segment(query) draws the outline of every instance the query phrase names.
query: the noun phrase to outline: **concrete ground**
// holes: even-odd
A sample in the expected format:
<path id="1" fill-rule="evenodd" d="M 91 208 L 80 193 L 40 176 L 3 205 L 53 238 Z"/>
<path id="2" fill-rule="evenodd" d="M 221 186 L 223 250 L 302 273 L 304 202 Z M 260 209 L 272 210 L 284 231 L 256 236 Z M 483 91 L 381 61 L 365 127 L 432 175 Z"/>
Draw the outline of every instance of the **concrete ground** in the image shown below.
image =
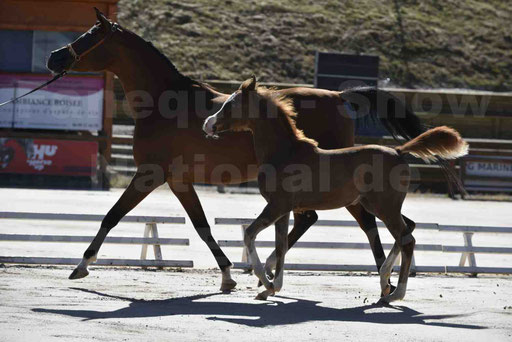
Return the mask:
<path id="1" fill-rule="evenodd" d="M 73 341 L 108 340 L 195 340 L 338 340 L 344 338 L 357 341 L 370 339 L 434 341 L 443 340 L 512 340 L 512 276 L 482 276 L 471 278 L 465 276 L 423 275 L 410 279 L 406 299 L 393 308 L 372 306 L 378 299 L 379 289 L 378 277 L 374 275 L 337 273 L 287 272 L 281 294 L 266 302 L 255 301 L 256 281 L 254 276 L 234 272 L 234 278 L 239 282 L 238 291 L 230 294 L 219 294 L 220 273 L 215 269 L 215 261 L 187 219 L 187 225 L 159 225 L 161 237 L 190 238 L 190 247 L 163 247 L 164 259 L 188 259 L 194 261 L 195 269 L 183 271 L 144 271 L 133 269 L 93 268 L 89 277 L 76 281 L 66 280 L 73 267 L 25 267 L 8 265 L 0 269 L 0 341 L 24 341 L 28 339 Z M 410 195 L 404 205 L 403 213 L 418 222 L 433 222 L 448 224 L 510 226 L 510 202 L 455 201 L 439 196 Z M 105 214 L 115 202 L 122 191 L 69 191 L 0 189 L 1 211 Z M 213 226 L 214 217 L 255 217 L 265 205 L 260 195 L 220 194 L 204 188 L 199 193 L 216 239 L 241 239 L 240 227 Z M 73 222 L 2 220 L 0 233 L 94 235 L 99 227 L 96 223 Z M 80 257 L 87 245 L 46 243 L 0 242 L 0 256 L 41 256 Z M 289 252 L 287 262 L 373 264 L 370 251 L 327 251 L 296 249 Z M 130 214 L 136 215 L 185 216 L 185 212 L 169 190 L 158 189 Z M 304 237 L 304 241 L 344 241 L 365 242 L 365 235 L 357 229 L 314 227 Z M 462 245 L 462 234 L 416 230 L 417 243 L 430 243 Z M 418 265 L 456 265 L 461 255 L 419 252 L 415 256 Z M 100 252 L 100 258 L 138 258 L 140 246 L 105 245 Z M 473 241 L 480 246 L 512 246 L 512 237 L 489 234 L 476 234 Z M 506 256 L 477 255 L 477 264 L 483 266 L 510 266 L 512 259 Z M 111 232 L 111 236 L 142 236 L 143 225 L 122 223 Z M 346 210 L 320 212 L 320 219 L 351 219 Z M 232 261 L 239 261 L 241 248 L 224 248 Z M 262 240 L 273 239 L 273 229 L 262 232 Z M 382 241 L 391 242 L 389 234 L 381 228 Z M 262 257 L 269 253 L 270 249 L 261 249 Z"/>
<path id="2" fill-rule="evenodd" d="M 239 290 L 229 294 L 223 294 L 218 291 L 219 276 L 217 271 L 155 272 L 128 270 L 97 269 L 87 278 L 72 282 L 66 279 L 69 269 L 55 268 L 9 267 L 0 269 L 0 341 L 250 341 L 319 341 L 332 340 L 367 341 L 371 340 L 394 341 L 510 341 L 512 337 L 512 277 L 488 277 L 478 278 L 435 276 L 420 276 L 411 279 L 406 299 L 393 307 L 381 307 L 372 305 L 377 299 L 378 276 L 319 273 L 286 273 L 283 296 L 271 297 L 265 302 L 253 300 L 256 291 L 254 277 L 235 272 Z"/>

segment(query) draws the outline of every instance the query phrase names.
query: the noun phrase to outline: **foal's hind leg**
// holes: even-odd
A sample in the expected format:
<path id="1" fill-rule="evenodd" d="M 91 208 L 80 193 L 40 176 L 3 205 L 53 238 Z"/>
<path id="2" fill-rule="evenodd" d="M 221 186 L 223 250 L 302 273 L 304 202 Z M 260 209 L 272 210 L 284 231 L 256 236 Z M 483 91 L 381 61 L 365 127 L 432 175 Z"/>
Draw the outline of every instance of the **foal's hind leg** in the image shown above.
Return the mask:
<path id="1" fill-rule="evenodd" d="M 382 297 L 379 302 L 388 303 L 394 301 L 403 299 L 406 292 L 408 278 L 415 244 L 415 240 L 412 234 L 415 226 L 414 222 L 404 216 L 401 216 L 393 220 L 385 220 L 385 223 L 395 239 L 394 250 L 398 250 L 399 245 L 401 248 L 401 262 L 399 278 L 397 287 L 393 292 Z M 386 284 L 389 278 L 390 270 L 394 262 L 394 259 L 390 264 L 389 274 L 385 268 L 381 269 L 381 285 Z M 390 252 L 389 260 L 392 255 Z M 388 260 L 384 263 L 387 264 Z"/>
<path id="2" fill-rule="evenodd" d="M 122 218 L 137 205 L 150 193 L 156 188 L 163 183 L 163 178 L 161 183 L 158 182 L 157 177 L 153 177 L 151 184 L 147 185 L 146 183 L 148 175 L 143 173 L 137 173 L 133 178 L 131 182 L 114 206 L 110 210 L 104 218 L 97 234 L 85 252 L 82 260 L 69 277 L 69 279 L 78 279 L 86 277 L 89 273 L 87 268 L 89 264 L 95 261 L 98 252 L 107 235 L 111 229 L 115 227 Z M 143 181 L 143 177 L 147 178 Z"/>
<path id="3" fill-rule="evenodd" d="M 379 235 L 376 220 L 374 215 L 369 212 L 359 203 L 345 207 L 356 220 L 366 235 L 370 244 L 371 249 L 376 263 L 377 269 L 379 272 L 386 258 Z"/>
<path id="4" fill-rule="evenodd" d="M 380 278 L 381 292 L 381 297 L 385 296 L 389 294 L 395 290 L 395 287 L 390 284 L 390 278 L 393 267 L 398 256 L 400 252 L 400 245 L 395 242 L 385 261 L 379 271 Z"/>
<path id="5" fill-rule="evenodd" d="M 386 258 L 380 238 L 378 231 L 375 215 L 364 208 L 364 206 L 360 203 L 345 207 L 356 220 L 363 231 L 366 235 L 368 239 L 375 261 L 378 273 L 382 268 Z M 389 282 L 390 291 L 392 291 L 396 288 Z"/>
<path id="6" fill-rule="evenodd" d="M 397 242 L 395 242 L 380 270 L 379 273 L 381 277 L 381 297 L 385 296 L 393 292 L 396 288 L 390 284 L 390 280 L 392 269 L 401 250 L 401 245 Z M 409 231 L 413 231 L 415 227 L 415 223 L 404 215 L 401 215 L 407 226 Z"/>

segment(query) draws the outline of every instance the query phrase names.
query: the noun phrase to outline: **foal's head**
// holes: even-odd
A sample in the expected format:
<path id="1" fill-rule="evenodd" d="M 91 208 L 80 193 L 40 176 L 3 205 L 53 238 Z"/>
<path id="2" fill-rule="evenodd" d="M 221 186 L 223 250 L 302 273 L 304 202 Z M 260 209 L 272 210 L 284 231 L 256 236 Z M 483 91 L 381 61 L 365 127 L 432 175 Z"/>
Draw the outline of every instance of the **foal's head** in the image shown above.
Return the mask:
<path id="1" fill-rule="evenodd" d="M 221 108 L 213 115 L 206 119 L 203 126 L 203 130 L 211 137 L 217 137 L 217 133 L 228 131 L 233 131 L 248 130 L 250 125 L 251 119 L 256 119 L 259 115 L 259 113 L 253 113 L 254 111 L 250 105 L 258 102 L 259 97 L 257 90 L 256 78 L 254 76 L 242 83 L 238 90 L 233 93 L 223 104 Z"/>
<path id="2" fill-rule="evenodd" d="M 101 71 L 107 69 L 112 62 L 116 53 L 114 45 L 112 41 L 116 39 L 116 32 L 120 31 L 118 24 L 112 23 L 97 9 L 95 8 L 97 19 L 96 24 L 74 41 L 66 46 L 52 52 L 47 63 L 47 68 L 54 73 L 59 73 L 70 70 L 81 71 Z"/>
<path id="3" fill-rule="evenodd" d="M 276 95 L 277 93 L 264 87 L 258 87 L 254 76 L 241 84 L 240 88 L 231 95 L 224 103 L 217 113 L 207 118 L 204 123 L 203 128 L 208 137 L 217 137 L 217 134 L 226 131 L 236 131 L 253 130 L 258 123 L 262 121 L 272 120 L 274 125 L 281 125 L 288 134 L 294 139 L 312 144 L 316 146 L 317 142 L 313 140 L 306 138 L 301 130 L 297 129 L 294 118 L 296 114 L 291 100 L 282 96 Z"/>

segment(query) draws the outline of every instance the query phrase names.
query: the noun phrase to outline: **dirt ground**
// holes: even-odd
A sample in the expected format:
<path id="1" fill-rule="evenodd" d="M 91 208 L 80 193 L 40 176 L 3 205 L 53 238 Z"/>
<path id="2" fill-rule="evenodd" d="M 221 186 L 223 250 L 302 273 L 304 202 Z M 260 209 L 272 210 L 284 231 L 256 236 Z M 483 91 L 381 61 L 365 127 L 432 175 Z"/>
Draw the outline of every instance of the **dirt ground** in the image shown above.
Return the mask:
<path id="1" fill-rule="evenodd" d="M 117 341 L 146 340 L 197 341 L 266 340 L 317 341 L 346 339 L 354 342 L 381 339 L 387 341 L 483 341 L 512 341 L 512 276 L 481 276 L 474 278 L 464 276 L 422 275 L 410 279 L 406 299 L 393 307 L 374 307 L 379 295 L 379 279 L 374 275 L 319 272 L 289 272 L 285 274 L 283 292 L 266 302 L 253 300 L 257 292 L 255 277 L 235 271 L 233 275 L 239 284 L 236 292 L 225 294 L 219 293 L 220 277 L 214 259 L 187 219 L 186 225 L 159 225 L 160 236 L 166 238 L 189 238 L 190 247 L 162 246 L 164 259 L 193 260 L 195 269 L 182 271 L 144 271 L 137 269 L 92 268 L 89 277 L 72 282 L 66 278 L 74 267 L 27 267 L 0 265 L 0 341 L 54 340 L 63 341 Z M 510 226 L 510 203 L 485 201 L 453 201 L 445 197 L 409 195 L 404 205 L 404 214 L 419 222 L 497 226 Z M 121 191 L 73 191 L 0 189 L 1 211 L 105 214 L 120 196 Z M 241 239 L 241 227 L 214 225 L 214 217 L 256 217 L 265 204 L 260 195 L 223 194 L 202 188 L 199 194 L 216 239 Z M 21 234 L 94 235 L 100 224 L 93 222 L 19 220 L 1 220 L 0 233 Z M 293 249 L 286 255 L 289 263 L 374 264 L 370 251 Z M 0 242 L 0 255 L 13 256 L 81 257 L 87 245 L 22 242 Z M 136 215 L 187 216 L 169 190 L 161 189 L 152 194 L 130 214 Z M 357 228 L 313 227 L 301 241 L 366 242 L 364 234 Z M 462 234 L 415 230 L 417 244 L 437 243 L 463 245 Z M 417 265 L 457 265 L 461 254 L 417 251 L 415 255 Z M 99 258 L 138 258 L 141 246 L 105 245 L 100 251 Z M 511 235 L 475 234 L 473 241 L 476 246 L 512 246 Z M 477 254 L 478 266 L 510 267 L 512 256 Z M 111 232 L 110 236 L 142 236 L 143 224 L 122 223 Z M 351 219 L 344 209 L 319 212 L 320 219 Z M 240 261 L 241 248 L 222 248 L 232 261 Z M 273 229 L 262 232 L 261 240 L 273 240 Z M 385 229 L 379 229 L 383 242 L 392 242 Z M 267 248 L 260 251 L 263 258 L 271 251 Z"/>
<path id="2" fill-rule="evenodd" d="M 88 278 L 74 282 L 66 280 L 70 268 L 10 267 L 0 268 L 0 341 L 43 341 L 48 340 L 71 341 L 164 341 L 246 341 L 258 340 L 313 341 L 336 340 L 365 341 L 377 339 L 387 341 L 508 341 L 512 340 L 512 277 L 477 277 L 419 276 L 410 280 L 410 289 L 405 300 L 392 307 L 381 307 L 371 304 L 378 300 L 378 280 L 377 276 L 322 273 L 299 273 L 287 272 L 282 296 L 271 297 L 265 302 L 252 299 L 256 293 L 254 276 L 234 272 L 234 276 L 239 283 L 238 291 L 227 294 L 219 293 L 219 272 L 210 270 L 190 270 L 185 272 L 114 269 L 95 269 Z"/>

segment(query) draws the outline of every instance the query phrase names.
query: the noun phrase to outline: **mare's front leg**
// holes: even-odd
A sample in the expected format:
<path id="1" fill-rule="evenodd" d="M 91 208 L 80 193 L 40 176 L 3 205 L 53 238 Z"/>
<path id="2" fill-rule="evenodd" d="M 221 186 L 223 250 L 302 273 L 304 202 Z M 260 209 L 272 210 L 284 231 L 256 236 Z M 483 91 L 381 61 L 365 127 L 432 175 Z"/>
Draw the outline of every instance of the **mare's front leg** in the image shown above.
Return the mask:
<path id="1" fill-rule="evenodd" d="M 168 182 L 169 186 L 184 208 L 192 222 L 199 236 L 207 245 L 215 258 L 222 273 L 221 291 L 228 291 L 234 289 L 238 283 L 232 279 L 230 271 L 232 264 L 230 261 L 221 249 L 212 235 L 210 226 L 208 222 L 200 202 L 192 183 L 169 179 Z"/>
<path id="2" fill-rule="evenodd" d="M 274 294 L 273 284 L 267 278 L 262 264 L 261 263 L 255 247 L 255 239 L 260 232 L 275 222 L 291 210 L 283 210 L 269 202 L 262 212 L 245 231 L 244 238 L 244 243 L 248 251 L 254 272 L 254 273 L 265 287 L 267 289 L 256 297 L 256 299 L 266 299 L 269 295 Z"/>
<path id="3" fill-rule="evenodd" d="M 129 185 L 120 198 L 110 210 L 102 221 L 99 231 L 85 252 L 82 260 L 69 277 L 69 279 L 78 279 L 86 277 L 89 274 L 88 269 L 88 265 L 97 260 L 97 254 L 108 233 L 114 228 L 123 217 L 143 200 L 147 195 L 164 182 L 164 179 L 157 176 L 138 171 L 131 181 Z"/>

